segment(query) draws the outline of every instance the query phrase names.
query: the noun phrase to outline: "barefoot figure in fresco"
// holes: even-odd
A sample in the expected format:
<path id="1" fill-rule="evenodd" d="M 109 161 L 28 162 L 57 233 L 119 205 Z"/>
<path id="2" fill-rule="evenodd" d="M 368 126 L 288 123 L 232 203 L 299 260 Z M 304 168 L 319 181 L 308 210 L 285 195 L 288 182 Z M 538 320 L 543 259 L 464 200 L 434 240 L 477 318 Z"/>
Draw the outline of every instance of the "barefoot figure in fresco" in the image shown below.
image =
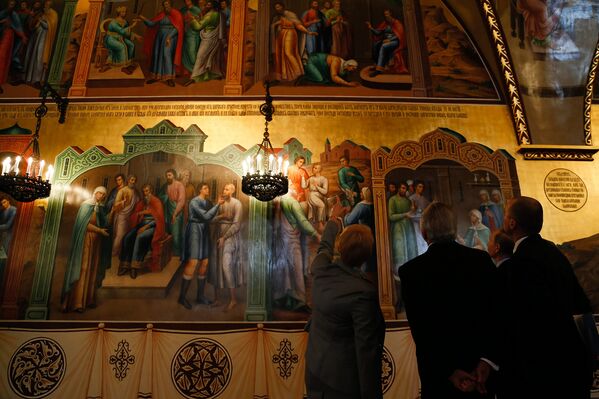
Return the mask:
<path id="1" fill-rule="evenodd" d="M 149 19 L 140 14 L 139 17 L 149 28 L 144 39 L 144 51 L 150 62 L 150 69 L 151 77 L 145 83 L 151 84 L 161 80 L 165 81 L 170 87 L 174 87 L 175 83 L 174 79 L 182 64 L 182 54 L 184 31 L 184 26 L 183 17 L 180 11 L 172 8 L 170 0 L 165 0 L 162 2 L 163 10 L 153 18 Z"/>
<path id="2" fill-rule="evenodd" d="M 215 287 L 215 293 L 224 288 L 228 289 L 230 295 L 229 302 L 225 310 L 231 310 L 237 305 L 236 292 L 236 288 L 244 284 L 245 278 L 241 260 L 241 222 L 243 215 L 242 204 L 237 198 L 233 197 L 235 190 L 235 184 L 229 183 L 224 186 L 221 197 L 223 202 L 220 207 L 218 214 L 213 221 L 216 227 L 215 232 L 215 245 L 213 246 L 215 253 L 210 262 L 209 282 Z"/>
<path id="3" fill-rule="evenodd" d="M 73 311 L 82 312 L 87 308 L 92 308 L 96 306 L 96 290 L 100 286 L 105 273 L 105 269 L 109 267 L 111 262 L 110 251 L 106 251 L 105 244 L 109 237 L 107 216 L 103 205 L 107 192 L 106 187 L 100 186 L 95 188 L 91 198 L 82 203 L 77 214 L 73 228 L 70 251 L 66 267 L 61 297 L 61 308 L 63 312 Z"/>
<path id="4" fill-rule="evenodd" d="M 400 74 L 409 73 L 406 63 L 404 59 L 403 52 L 406 48 L 406 41 L 404 27 L 402 23 L 399 19 L 395 18 L 391 10 L 387 9 L 384 12 L 384 20 L 374 28 L 370 22 L 365 22 L 368 28 L 374 37 L 372 52 L 373 59 L 376 63 L 369 75 L 373 77 L 384 72 Z"/>

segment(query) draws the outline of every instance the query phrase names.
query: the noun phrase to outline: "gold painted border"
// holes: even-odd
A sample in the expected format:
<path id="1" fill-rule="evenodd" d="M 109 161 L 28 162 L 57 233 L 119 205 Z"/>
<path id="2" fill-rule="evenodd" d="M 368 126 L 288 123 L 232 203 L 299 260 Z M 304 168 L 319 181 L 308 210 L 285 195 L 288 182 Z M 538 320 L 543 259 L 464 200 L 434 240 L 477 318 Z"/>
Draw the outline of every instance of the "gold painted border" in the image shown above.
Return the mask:
<path id="1" fill-rule="evenodd" d="M 595 81 L 596 76 L 599 65 L 599 39 L 593 56 L 591 63 L 587 79 L 586 90 L 584 100 L 583 122 L 584 134 L 584 141 L 586 145 L 592 145 L 591 126 L 591 113 L 593 94 L 593 88 Z"/>
<path id="2" fill-rule="evenodd" d="M 500 66 L 507 86 L 512 115 L 516 131 L 517 140 L 520 145 L 531 144 L 531 139 L 525 114 L 516 77 L 513 70 L 507 48 L 505 44 L 504 35 L 496 17 L 494 6 L 490 0 L 480 0 L 480 5 L 485 18 L 489 27 L 492 39 L 495 45 L 496 51 L 500 61 Z"/>

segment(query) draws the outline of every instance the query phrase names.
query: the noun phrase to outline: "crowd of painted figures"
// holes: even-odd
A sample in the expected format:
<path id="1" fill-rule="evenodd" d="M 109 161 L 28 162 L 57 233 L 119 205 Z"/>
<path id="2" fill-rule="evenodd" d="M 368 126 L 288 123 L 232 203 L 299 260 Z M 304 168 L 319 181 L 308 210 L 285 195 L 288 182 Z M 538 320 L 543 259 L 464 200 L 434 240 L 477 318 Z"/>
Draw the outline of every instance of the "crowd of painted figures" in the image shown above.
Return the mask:
<path id="1" fill-rule="evenodd" d="M 139 192 L 136 175 L 125 176 L 119 173 L 115 178 L 116 186 L 108 193 L 104 186 L 96 187 L 90 199 L 83 202 L 79 208 L 74 225 L 63 285 L 61 303 L 63 311 L 82 311 L 96 305 L 96 292 L 106 274 L 106 270 L 114 263 L 118 264 L 117 276 L 135 279 L 143 271 L 160 272 L 165 265 L 163 252 L 167 251 L 178 258 L 183 268 L 183 286 L 179 300 L 185 306 L 191 308 L 185 297 L 190 282 L 195 274 L 202 289 L 198 291 L 198 299 L 208 304 L 203 292 L 207 277 L 214 287 L 231 289 L 230 308 L 236 305 L 235 290 L 243 281 L 239 255 L 242 208 L 240 201 L 234 197 L 236 185 L 229 183 L 225 184 L 216 204 L 210 202 L 210 185 L 204 182 L 197 185 L 198 193 L 191 181 L 191 171 L 182 169 L 179 176 L 173 168 L 165 172 L 166 183 L 156 191 L 151 184 L 144 184 Z"/>
<path id="2" fill-rule="evenodd" d="M 408 180 L 399 183 L 388 182 L 386 193 L 392 243 L 394 273 L 396 274 L 399 267 L 410 260 L 426 251 L 427 246 L 420 231 L 420 218 L 424 209 L 429 205 L 430 201 L 423 195 L 425 188 L 424 182 Z M 490 190 L 482 189 L 479 193 L 480 204 L 478 208 L 469 210 L 468 215 L 469 226 L 463 235 L 458 234 L 457 241 L 465 246 L 487 251 L 488 243 L 492 233 L 502 228 L 504 209 L 504 199 L 499 189 Z"/>
<path id="3" fill-rule="evenodd" d="M 339 0 L 322 2 L 314 0 L 309 2 L 309 9 L 303 12 L 300 16 L 287 8 L 283 2 L 274 2 L 274 15 L 270 27 L 271 50 L 275 79 L 282 81 L 294 81 L 297 85 L 302 83 L 333 84 L 348 86 L 356 86 L 358 82 L 351 82 L 348 78 L 349 73 L 358 69 L 358 63 L 354 58 L 354 28 L 350 22 L 347 13 Z M 372 57 L 374 62 L 371 66 L 369 74 L 372 78 L 383 73 L 409 73 L 404 57 L 404 50 L 407 48 L 403 23 L 394 16 L 392 9 L 385 9 L 382 21 L 374 27 L 370 21 L 365 23 L 372 40 Z"/>

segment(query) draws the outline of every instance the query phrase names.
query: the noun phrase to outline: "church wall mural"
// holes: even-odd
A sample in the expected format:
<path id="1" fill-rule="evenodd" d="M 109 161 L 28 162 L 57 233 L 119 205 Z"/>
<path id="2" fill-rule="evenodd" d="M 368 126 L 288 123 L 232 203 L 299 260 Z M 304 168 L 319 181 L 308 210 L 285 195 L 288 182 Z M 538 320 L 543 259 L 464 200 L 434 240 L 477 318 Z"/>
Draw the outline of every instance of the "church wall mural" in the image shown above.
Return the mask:
<path id="1" fill-rule="evenodd" d="M 315 253 L 322 228 L 333 209 L 345 209 L 345 219 L 376 226 L 377 254 L 364 269 L 378 278 L 382 305 L 388 318 L 395 318 L 401 309 L 393 276 L 403 259 L 420 251 L 414 223 L 427 202 L 440 200 L 452 203 L 459 217 L 459 234 L 465 245 L 484 248 L 487 235 L 501 224 L 501 212 L 506 200 L 520 193 L 537 197 L 544 203 L 547 223 L 543 234 L 559 243 L 575 242 L 564 247 L 584 272 L 582 283 L 592 294 L 595 265 L 579 249 L 588 245 L 577 241 L 597 233 L 588 223 L 571 230 L 571 215 L 551 204 L 543 183 L 554 168 L 570 168 L 585 184 L 589 197 L 574 214 L 586 220 L 595 220 L 591 207 L 597 199 L 594 163 L 520 162 L 513 143 L 508 113 L 500 106 L 462 106 L 462 115 L 446 113 L 445 120 L 425 117 L 431 112 L 423 110 L 416 116 L 393 117 L 385 104 L 360 112 L 371 115 L 367 124 L 350 123 L 353 113 L 341 105 L 329 105 L 322 123 L 314 132 L 314 116 L 299 116 L 293 103 L 282 102 L 273 126 L 275 150 L 290 161 L 290 193 L 265 205 L 240 192 L 241 161 L 253 150 L 261 119 L 232 110 L 218 111 L 230 116 L 176 116 L 177 108 L 159 113 L 172 115 L 167 120 L 150 109 L 167 109 L 165 104 L 147 108 L 147 118 L 103 116 L 89 118 L 99 105 L 72 105 L 71 118 L 63 127 L 48 118 L 46 129 L 58 132 L 51 141 L 41 140 L 44 157 L 55 157 L 56 172 L 52 197 L 32 203 L 27 243 L 14 299 L 18 318 L 62 320 L 186 320 L 190 321 L 305 320 L 309 315 L 311 296 L 309 265 Z M 240 202 L 234 251 L 228 252 L 219 246 L 219 228 L 230 223 L 220 209 L 208 214 L 202 250 L 206 247 L 207 265 L 185 262 L 184 255 L 192 212 L 208 212 L 228 195 Z M 213 280 L 215 274 L 234 256 L 234 288 Z M 401 249 L 398 214 L 408 214 L 409 247 Z M 173 222 L 167 213 L 177 209 L 176 200 L 169 199 L 169 185 L 178 186 L 184 205 Z M 190 204 L 204 189 L 202 207 L 192 211 Z M 179 303 L 183 281 L 190 277 L 184 297 L 192 307 Z M 93 225 L 95 240 L 86 241 L 83 226 Z M 153 228 L 152 237 L 144 242 L 138 237 Z M 98 132 L 89 138 L 79 134 L 88 131 Z M 191 248 L 201 248 L 197 236 Z M 442 122 L 453 128 L 435 128 Z M 12 275 L 5 266 L 5 279 Z M 121 186 L 121 195 L 111 193 Z M 25 117 L 24 126 L 32 123 Z"/>
<path id="2" fill-rule="evenodd" d="M 420 0 L 409 6 L 400 0 L 371 0 L 363 2 L 321 1 L 211 1 L 175 0 L 166 4 L 133 0 L 118 2 L 53 1 L 45 3 L 3 0 L 0 10 L 12 24 L 2 35 L 3 51 L 10 52 L 0 71 L 0 98 L 29 98 L 37 96 L 39 82 L 48 82 L 75 97 L 175 97 L 261 94 L 264 79 L 268 79 L 281 85 L 272 90 L 281 94 L 356 97 L 412 97 L 471 98 L 496 102 L 500 100 L 497 79 L 488 70 L 489 61 L 481 58 L 475 38 L 487 32 L 468 32 L 453 9 L 441 0 Z M 44 53 L 38 57 L 26 49 L 38 42 Z M 39 64 L 34 76 L 25 70 Z"/>

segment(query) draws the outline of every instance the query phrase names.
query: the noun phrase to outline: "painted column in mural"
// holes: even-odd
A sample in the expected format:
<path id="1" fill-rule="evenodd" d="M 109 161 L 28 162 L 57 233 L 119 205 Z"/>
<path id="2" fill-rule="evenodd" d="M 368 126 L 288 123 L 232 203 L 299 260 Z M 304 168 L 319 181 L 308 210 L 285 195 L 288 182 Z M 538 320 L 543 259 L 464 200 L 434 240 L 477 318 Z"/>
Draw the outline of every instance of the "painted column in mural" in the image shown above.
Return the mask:
<path id="1" fill-rule="evenodd" d="M 419 2 L 412 0 L 403 0 L 404 14 L 404 20 L 407 32 L 416 32 L 416 35 L 407 35 L 410 71 L 412 78 L 412 95 L 418 97 L 431 97 L 433 93 L 432 84 L 428 53 L 424 34 L 424 30 Z"/>
<path id="2" fill-rule="evenodd" d="M 243 68 L 244 64 L 243 60 L 244 38 L 246 9 L 247 5 L 245 0 L 232 0 L 231 5 L 231 18 L 229 34 L 226 78 L 223 95 L 240 95 L 243 91 Z"/>
<path id="3" fill-rule="evenodd" d="M 71 87 L 68 94 L 70 96 L 81 97 L 85 96 L 87 90 L 86 85 L 87 78 L 90 68 L 94 42 L 104 1 L 102 0 L 90 0 L 88 14 L 81 41 L 81 45 Z"/>
<path id="4" fill-rule="evenodd" d="M 70 35 L 77 3 L 78 0 L 66 0 L 61 17 L 61 22 L 59 30 L 57 34 L 56 43 L 52 59 L 52 63 L 50 67 L 47 79 L 48 83 L 55 88 L 60 84 L 63 69 Z"/>
<path id="5" fill-rule="evenodd" d="M 250 200 L 249 228 L 251 240 L 249 246 L 249 255 L 247 275 L 248 276 L 247 297 L 247 306 L 245 312 L 245 320 L 250 321 L 267 321 L 266 289 L 268 257 L 270 249 L 267 244 L 267 215 L 268 203 L 259 201 L 252 197 Z"/>

